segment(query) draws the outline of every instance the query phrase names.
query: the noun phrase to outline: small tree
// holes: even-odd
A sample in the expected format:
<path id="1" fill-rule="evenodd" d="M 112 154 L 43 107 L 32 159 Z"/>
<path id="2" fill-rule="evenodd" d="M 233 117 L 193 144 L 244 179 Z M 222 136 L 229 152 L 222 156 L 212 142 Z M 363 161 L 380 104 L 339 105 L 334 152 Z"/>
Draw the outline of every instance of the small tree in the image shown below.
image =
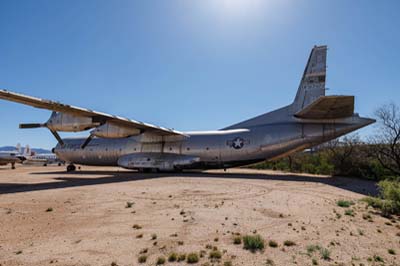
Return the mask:
<path id="1" fill-rule="evenodd" d="M 389 170 L 392 174 L 396 175 L 400 175 L 400 110 L 398 106 L 393 103 L 389 103 L 391 104 L 384 105 L 377 109 L 375 113 L 379 126 L 378 133 L 373 137 L 372 142 L 373 144 L 372 151 L 374 155 L 379 162 L 385 169 Z"/>
<path id="2" fill-rule="evenodd" d="M 332 163 L 334 166 L 334 174 L 343 175 L 347 175 L 351 174 L 352 168 L 356 166 L 358 157 L 356 153 L 357 149 L 363 144 L 358 134 L 351 134 L 343 137 L 335 139 L 327 143 L 327 147 L 329 151 Z"/>

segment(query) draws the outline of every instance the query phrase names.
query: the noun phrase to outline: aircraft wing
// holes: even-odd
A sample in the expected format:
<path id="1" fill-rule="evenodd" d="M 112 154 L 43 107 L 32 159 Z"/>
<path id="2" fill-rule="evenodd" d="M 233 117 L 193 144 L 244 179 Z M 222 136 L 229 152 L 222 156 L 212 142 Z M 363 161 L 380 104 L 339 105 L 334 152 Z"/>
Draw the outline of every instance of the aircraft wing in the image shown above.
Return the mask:
<path id="1" fill-rule="evenodd" d="M 32 106 L 36 108 L 46 109 L 58 112 L 66 113 L 79 116 L 92 117 L 96 121 L 103 123 L 105 122 L 109 122 L 138 129 L 143 131 L 155 133 L 155 134 L 164 136 L 169 135 L 176 135 L 187 136 L 181 132 L 170 129 L 149 124 L 117 116 L 95 111 L 70 105 L 64 104 L 59 102 L 33 97 L 0 89 L 0 99 L 2 99 L 27 105 Z"/>
<path id="2" fill-rule="evenodd" d="M 334 96 L 322 96 L 295 114 L 296 117 L 310 119 L 331 119 L 348 117 L 354 114 L 354 96 L 338 96 L 332 95 Z"/>

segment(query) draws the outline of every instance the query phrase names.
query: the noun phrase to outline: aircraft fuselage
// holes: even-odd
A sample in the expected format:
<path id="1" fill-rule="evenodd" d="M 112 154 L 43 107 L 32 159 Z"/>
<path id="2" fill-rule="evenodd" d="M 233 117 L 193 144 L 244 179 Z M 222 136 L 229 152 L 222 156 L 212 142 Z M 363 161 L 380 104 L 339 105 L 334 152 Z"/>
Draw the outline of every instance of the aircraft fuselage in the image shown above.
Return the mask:
<path id="1" fill-rule="evenodd" d="M 189 137 L 182 140 L 168 141 L 152 140 L 151 136 L 139 136 L 115 139 L 96 138 L 83 150 L 81 146 L 85 139 L 64 139 L 64 147 L 57 145 L 55 152 L 60 159 L 70 163 L 89 165 L 117 166 L 120 158 L 129 154 L 141 154 L 145 157 L 152 154 L 163 155 L 177 155 L 190 156 L 199 159 L 181 168 L 196 168 L 200 169 L 217 168 L 225 168 L 244 165 L 282 156 L 317 145 L 335 138 L 373 122 L 373 120 L 354 116 L 348 118 L 308 123 L 294 118 L 287 122 L 275 123 L 240 129 L 232 129 L 213 131 L 185 132 Z M 171 169 L 158 169 L 162 170 L 173 170 Z"/>

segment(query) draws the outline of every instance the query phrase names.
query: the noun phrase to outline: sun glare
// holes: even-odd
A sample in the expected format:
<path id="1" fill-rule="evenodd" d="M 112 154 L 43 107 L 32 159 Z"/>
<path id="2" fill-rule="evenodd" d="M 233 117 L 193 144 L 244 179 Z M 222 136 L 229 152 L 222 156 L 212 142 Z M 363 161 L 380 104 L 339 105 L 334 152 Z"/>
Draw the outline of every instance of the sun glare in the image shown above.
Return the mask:
<path id="1" fill-rule="evenodd" d="M 238 17 L 247 16 L 251 16 L 258 12 L 261 8 L 265 5 L 266 1 L 260 0 L 220 0 L 218 1 L 211 1 L 212 5 L 220 12 L 224 14 L 226 16 L 233 16 Z"/>

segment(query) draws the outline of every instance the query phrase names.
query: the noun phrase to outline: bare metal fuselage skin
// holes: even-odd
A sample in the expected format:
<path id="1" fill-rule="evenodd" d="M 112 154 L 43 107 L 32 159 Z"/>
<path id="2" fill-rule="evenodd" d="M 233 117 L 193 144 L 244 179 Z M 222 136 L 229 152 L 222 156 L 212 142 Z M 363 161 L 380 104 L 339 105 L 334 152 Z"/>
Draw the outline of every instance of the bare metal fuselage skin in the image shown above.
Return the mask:
<path id="1" fill-rule="evenodd" d="M 374 122 L 372 119 L 362 118 L 357 115 L 341 119 L 313 120 L 295 118 L 291 112 L 292 105 L 287 106 L 263 116 L 263 124 L 257 124 L 257 118 L 253 119 L 252 126 L 242 127 L 241 123 L 222 130 L 214 131 L 184 132 L 190 137 L 174 140 L 164 140 L 150 134 L 118 139 L 95 138 L 84 150 L 80 148 L 85 139 L 81 138 L 71 139 L 65 139 L 63 147 L 58 145 L 54 150 L 59 158 L 67 162 L 86 165 L 93 165 L 114 166 L 118 165 L 118 161 L 122 156 L 130 154 L 169 154 L 191 156 L 199 158 L 199 160 L 181 168 L 201 169 L 218 168 L 225 168 L 244 165 L 287 155 L 300 150 L 306 149 L 338 137 Z"/>

